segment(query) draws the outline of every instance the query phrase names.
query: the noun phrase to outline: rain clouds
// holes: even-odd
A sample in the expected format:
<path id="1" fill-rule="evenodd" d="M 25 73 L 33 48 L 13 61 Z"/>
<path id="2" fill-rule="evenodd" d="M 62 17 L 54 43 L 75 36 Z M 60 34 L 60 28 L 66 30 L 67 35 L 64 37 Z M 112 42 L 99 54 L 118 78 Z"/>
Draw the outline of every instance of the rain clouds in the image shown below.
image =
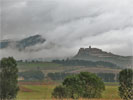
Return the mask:
<path id="1" fill-rule="evenodd" d="M 1 3 L 1 40 L 6 39 L 21 39 L 28 36 L 38 34 L 42 35 L 47 41 L 43 44 L 34 46 L 27 49 L 35 49 L 34 52 L 26 51 L 19 52 L 18 50 L 7 48 L 9 49 L 0 50 L 2 56 L 14 56 L 18 59 L 33 58 L 55 58 L 70 57 L 76 54 L 80 47 L 87 47 L 91 44 L 93 48 L 94 47 L 100 48 L 109 52 L 112 52 L 116 54 L 125 55 L 132 55 L 133 33 L 133 0 L 2 0 Z"/>

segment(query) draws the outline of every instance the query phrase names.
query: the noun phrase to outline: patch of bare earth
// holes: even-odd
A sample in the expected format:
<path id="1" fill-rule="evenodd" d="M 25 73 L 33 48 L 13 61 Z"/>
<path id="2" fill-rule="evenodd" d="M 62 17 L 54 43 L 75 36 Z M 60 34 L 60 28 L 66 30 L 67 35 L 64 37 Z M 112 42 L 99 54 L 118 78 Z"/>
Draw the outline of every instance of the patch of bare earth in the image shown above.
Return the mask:
<path id="1" fill-rule="evenodd" d="M 50 85 L 57 84 L 55 82 L 19 82 L 19 85 Z"/>

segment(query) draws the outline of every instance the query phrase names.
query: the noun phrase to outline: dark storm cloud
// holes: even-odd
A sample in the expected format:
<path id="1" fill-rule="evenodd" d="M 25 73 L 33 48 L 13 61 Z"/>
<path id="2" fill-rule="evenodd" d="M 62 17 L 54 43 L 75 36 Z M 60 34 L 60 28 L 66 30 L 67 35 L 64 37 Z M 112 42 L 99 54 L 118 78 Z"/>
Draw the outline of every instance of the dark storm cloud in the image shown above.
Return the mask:
<path id="1" fill-rule="evenodd" d="M 88 47 L 88 45 L 93 45 L 93 46 L 101 48 L 105 50 L 124 55 L 131 55 L 132 40 L 133 34 L 133 11 L 132 13 L 133 5 L 133 0 L 2 0 L 2 11 L 1 15 L 2 19 L 2 30 L 1 32 L 3 39 L 8 38 L 20 38 L 36 34 L 40 34 L 47 39 L 47 43 L 43 44 L 42 48 L 39 53 L 35 52 L 31 54 L 28 51 L 28 55 L 32 56 L 34 55 L 38 57 L 42 57 L 41 53 L 47 53 L 47 57 L 55 57 L 59 55 L 63 57 L 65 53 L 67 56 L 74 55 L 78 49 L 78 48 L 83 47 Z M 33 49 L 41 47 L 39 46 L 35 47 L 32 47 Z M 57 51 L 55 52 L 52 51 Z"/>

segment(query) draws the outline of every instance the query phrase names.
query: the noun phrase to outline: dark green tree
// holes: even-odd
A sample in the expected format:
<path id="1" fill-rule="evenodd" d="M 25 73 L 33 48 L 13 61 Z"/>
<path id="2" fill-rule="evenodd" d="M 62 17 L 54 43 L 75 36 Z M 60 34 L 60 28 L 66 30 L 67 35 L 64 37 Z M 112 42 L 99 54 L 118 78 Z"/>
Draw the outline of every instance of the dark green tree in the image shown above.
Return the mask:
<path id="1" fill-rule="evenodd" d="M 10 100 L 15 98 L 19 89 L 17 84 L 18 82 L 18 74 L 17 76 L 18 71 L 16 61 L 13 57 L 7 57 L 9 58 L 5 58 L 1 59 L 0 64 L 0 100 Z"/>
<path id="2" fill-rule="evenodd" d="M 119 78 L 118 76 L 120 86 L 119 87 L 119 94 L 122 99 L 127 100 L 133 100 L 133 70 L 131 69 L 123 69 L 119 74 Z"/>
<path id="3" fill-rule="evenodd" d="M 101 78 L 100 78 L 94 74 L 92 73 L 86 72 L 82 72 L 78 75 L 80 79 L 80 80 L 82 83 L 83 94 L 82 97 L 87 98 L 99 98 L 103 95 L 101 95 L 104 90 L 105 90 L 105 86 L 104 83 Z"/>
<path id="4" fill-rule="evenodd" d="M 104 82 L 100 79 L 102 78 L 100 78 L 94 74 L 87 72 L 81 72 L 80 74 L 68 76 L 68 77 L 64 79 L 63 83 L 62 85 L 66 88 L 64 88 L 66 92 L 65 92 L 67 96 L 66 97 L 75 99 L 82 98 L 100 98 L 103 91 L 104 90 L 105 90 Z"/>

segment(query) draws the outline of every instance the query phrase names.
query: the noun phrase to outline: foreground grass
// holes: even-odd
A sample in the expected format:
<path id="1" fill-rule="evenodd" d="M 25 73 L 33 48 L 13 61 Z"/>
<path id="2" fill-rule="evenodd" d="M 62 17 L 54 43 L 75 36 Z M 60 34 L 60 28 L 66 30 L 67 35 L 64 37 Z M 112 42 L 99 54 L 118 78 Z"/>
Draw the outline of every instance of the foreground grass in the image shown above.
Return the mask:
<path id="1" fill-rule="evenodd" d="M 103 92 L 103 97 L 101 98 L 106 99 L 120 99 L 119 95 L 118 94 L 118 86 L 108 86 L 104 87 L 107 89 Z"/>
<path id="2" fill-rule="evenodd" d="M 23 85 L 23 88 L 24 86 L 27 90 L 23 91 L 25 90 L 22 91 L 20 90 L 17 96 L 17 100 L 41 100 L 45 99 L 43 100 L 50 99 L 51 99 L 51 94 L 55 86 L 56 85 Z M 28 89 L 31 90 L 33 91 L 28 92 L 30 91 L 27 91 Z"/>
<path id="3" fill-rule="evenodd" d="M 21 85 L 25 88 L 22 90 L 20 90 L 17 96 L 17 100 L 51 100 L 52 98 L 51 99 L 51 94 L 53 90 L 56 85 Z M 103 93 L 103 97 L 100 99 L 97 100 L 120 100 L 120 98 L 118 94 L 118 86 L 106 86 L 106 89 Z M 80 100 L 84 100 L 86 99 L 82 99 Z M 98 99 L 93 99 L 96 100 Z M 31 91 L 28 91 L 29 90 Z"/>

